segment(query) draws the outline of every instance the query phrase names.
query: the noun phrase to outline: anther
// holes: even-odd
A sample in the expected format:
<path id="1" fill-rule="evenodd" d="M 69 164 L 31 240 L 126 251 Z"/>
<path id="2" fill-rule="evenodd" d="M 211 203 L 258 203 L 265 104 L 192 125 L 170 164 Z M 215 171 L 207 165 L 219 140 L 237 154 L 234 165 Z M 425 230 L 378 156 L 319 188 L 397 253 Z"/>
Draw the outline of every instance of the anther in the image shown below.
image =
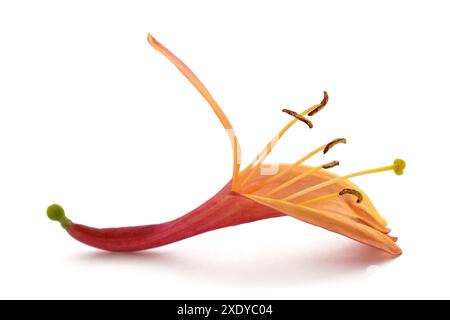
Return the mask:
<path id="1" fill-rule="evenodd" d="M 323 169 L 327 169 L 332 168 L 338 165 L 339 165 L 339 161 L 335 161 L 337 160 L 330 162 L 323 165 L 322 166 Z"/>
<path id="2" fill-rule="evenodd" d="M 353 195 L 357 197 L 357 201 L 355 202 L 359 203 L 362 202 L 363 198 L 362 194 L 358 191 L 354 189 L 344 189 L 340 191 L 339 194 L 341 196 L 345 194 L 349 194 Z"/>
<path id="3" fill-rule="evenodd" d="M 346 139 L 344 138 L 337 138 L 328 143 L 325 147 L 323 151 L 324 154 L 326 154 L 331 148 L 337 144 L 341 143 L 346 144 Z"/>
<path id="4" fill-rule="evenodd" d="M 284 112 L 297 119 L 305 123 L 309 128 L 313 128 L 313 126 L 312 122 L 296 112 L 288 109 L 283 109 L 282 112 Z"/>
<path id="5" fill-rule="evenodd" d="M 321 102 L 317 105 L 317 107 L 312 110 L 308 113 L 308 116 L 312 116 L 319 112 L 321 110 L 325 107 L 329 99 L 329 97 L 327 91 L 324 91 L 324 97 Z"/>

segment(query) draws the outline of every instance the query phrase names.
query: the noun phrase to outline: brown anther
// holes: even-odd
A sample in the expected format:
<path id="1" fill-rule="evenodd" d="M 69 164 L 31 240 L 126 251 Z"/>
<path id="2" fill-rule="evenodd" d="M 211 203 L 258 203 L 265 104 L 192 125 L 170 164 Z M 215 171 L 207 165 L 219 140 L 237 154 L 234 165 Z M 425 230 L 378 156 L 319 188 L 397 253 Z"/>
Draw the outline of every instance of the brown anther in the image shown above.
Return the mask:
<path id="1" fill-rule="evenodd" d="M 355 202 L 359 203 L 362 202 L 363 198 L 362 194 L 358 191 L 354 189 L 344 189 L 339 192 L 339 195 L 349 194 L 353 195 L 357 197 L 357 201 Z"/>
<path id="2" fill-rule="evenodd" d="M 316 105 L 316 107 L 308 113 L 308 116 L 312 116 L 319 112 L 321 110 L 325 107 L 329 99 L 329 97 L 327 91 L 324 91 L 324 97 L 320 103 Z"/>
<path id="3" fill-rule="evenodd" d="M 322 166 L 323 169 L 328 169 L 336 166 L 339 165 L 339 161 L 335 161 L 337 160 L 330 162 L 323 165 Z"/>
<path id="4" fill-rule="evenodd" d="M 337 138 L 328 143 L 325 147 L 323 151 L 324 154 L 326 154 L 331 148 L 337 144 L 341 143 L 346 144 L 346 139 L 344 138 Z"/>
<path id="5" fill-rule="evenodd" d="M 309 128 L 313 128 L 313 123 L 309 120 L 304 117 L 296 112 L 288 109 L 283 109 L 282 112 L 284 112 L 292 116 L 300 121 L 304 122 Z"/>

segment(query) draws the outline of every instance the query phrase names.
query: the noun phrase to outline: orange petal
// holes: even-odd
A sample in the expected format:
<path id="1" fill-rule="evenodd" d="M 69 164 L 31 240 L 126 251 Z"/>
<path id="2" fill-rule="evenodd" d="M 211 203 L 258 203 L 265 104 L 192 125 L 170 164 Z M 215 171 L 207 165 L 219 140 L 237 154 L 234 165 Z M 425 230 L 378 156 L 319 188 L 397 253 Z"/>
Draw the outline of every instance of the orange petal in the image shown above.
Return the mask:
<path id="1" fill-rule="evenodd" d="M 151 46 L 155 49 L 161 53 L 177 67 L 182 74 L 188 79 L 211 106 L 214 111 L 221 122 L 225 129 L 231 129 L 233 128 L 229 120 L 218 104 L 204 85 L 188 66 L 180 59 L 177 57 L 168 49 L 158 41 L 149 33 L 147 39 Z"/>
<path id="2" fill-rule="evenodd" d="M 312 207 L 318 209 L 327 209 L 335 211 L 344 215 L 347 215 L 362 219 L 368 224 L 378 229 L 383 232 L 386 232 L 386 220 L 380 216 L 373 206 L 368 196 L 357 186 L 349 180 L 345 180 L 311 192 L 302 196 L 295 200 L 295 203 L 299 203 L 325 195 L 338 192 L 346 188 L 351 188 L 360 191 L 363 195 L 363 201 L 356 206 L 362 210 L 357 212 L 345 201 L 346 197 L 341 197 L 318 202 L 310 205 Z M 262 183 L 266 180 L 271 182 L 252 194 L 263 195 L 269 192 L 280 185 L 294 178 L 311 169 L 312 167 L 305 165 L 301 165 L 291 169 L 286 173 L 279 177 L 274 179 L 274 175 L 261 175 L 260 172 L 252 178 L 238 191 L 242 193 L 247 193 L 246 190 L 251 190 L 254 186 Z M 337 177 L 337 175 L 328 170 L 323 169 L 307 176 L 279 192 L 272 195 L 270 198 L 281 199 L 295 192 Z M 289 168 L 290 164 L 273 164 L 264 166 L 269 167 L 278 168 L 277 172 L 282 172 L 284 169 Z M 245 171 L 240 173 L 245 175 Z"/>
<path id="3" fill-rule="evenodd" d="M 308 223 L 343 235 L 347 237 L 371 246 L 385 251 L 393 255 L 399 255 L 403 252 L 390 237 L 364 224 L 356 222 L 348 217 L 337 214 L 300 205 L 297 205 L 287 201 L 263 197 L 255 195 L 243 195 L 253 200 L 303 221 Z"/>

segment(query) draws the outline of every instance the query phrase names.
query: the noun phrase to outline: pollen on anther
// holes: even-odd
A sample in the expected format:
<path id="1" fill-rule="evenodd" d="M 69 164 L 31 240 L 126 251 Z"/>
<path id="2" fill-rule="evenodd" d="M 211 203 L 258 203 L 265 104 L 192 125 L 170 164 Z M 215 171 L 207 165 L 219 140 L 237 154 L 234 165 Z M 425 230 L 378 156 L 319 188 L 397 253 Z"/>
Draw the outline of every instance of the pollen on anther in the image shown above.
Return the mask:
<path id="1" fill-rule="evenodd" d="M 346 144 L 346 139 L 344 138 L 337 138 L 328 143 L 325 147 L 323 151 L 324 154 L 326 154 L 331 148 L 337 144 L 341 143 Z"/>
<path id="2" fill-rule="evenodd" d="M 329 98 L 327 91 L 324 91 L 324 97 L 320 103 L 312 110 L 308 113 L 308 116 L 312 116 L 314 115 L 324 108 L 328 102 Z"/>
<path id="3" fill-rule="evenodd" d="M 282 112 L 284 112 L 295 118 L 300 121 L 304 122 L 309 128 L 313 128 L 313 124 L 310 120 L 306 118 L 294 111 L 287 109 L 283 109 Z"/>
<path id="4" fill-rule="evenodd" d="M 338 165 L 339 165 L 339 161 L 335 160 L 335 161 L 330 162 L 323 165 L 322 166 L 323 169 L 327 169 L 332 168 Z"/>
<path id="5" fill-rule="evenodd" d="M 362 194 L 358 191 L 354 189 L 344 189 L 339 192 L 339 195 L 349 194 L 353 195 L 357 197 L 357 201 L 355 202 L 359 203 L 362 202 L 363 198 Z"/>

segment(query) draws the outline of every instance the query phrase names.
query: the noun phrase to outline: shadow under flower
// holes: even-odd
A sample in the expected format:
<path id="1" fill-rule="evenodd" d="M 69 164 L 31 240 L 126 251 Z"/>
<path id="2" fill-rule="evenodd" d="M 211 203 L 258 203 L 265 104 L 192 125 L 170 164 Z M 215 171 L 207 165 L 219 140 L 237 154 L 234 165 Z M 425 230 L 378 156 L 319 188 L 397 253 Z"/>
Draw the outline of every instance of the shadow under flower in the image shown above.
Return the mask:
<path id="1" fill-rule="evenodd" d="M 304 284 L 311 284 L 357 276 L 367 277 L 387 263 L 393 260 L 392 256 L 381 251 L 349 241 L 339 242 L 324 248 L 322 243 L 313 244 L 306 247 L 293 249 L 290 247 L 275 251 L 268 249 L 262 249 L 255 251 L 250 255 L 239 252 L 219 252 L 214 249 L 208 249 L 202 248 L 202 252 L 197 251 L 188 253 L 184 250 L 175 250 L 168 248 L 132 253 L 91 252 L 79 255 L 74 258 L 80 263 L 87 265 L 117 265 L 118 267 L 143 269 L 155 272 L 185 276 L 200 282 L 206 282 L 236 286 L 286 286 Z"/>

